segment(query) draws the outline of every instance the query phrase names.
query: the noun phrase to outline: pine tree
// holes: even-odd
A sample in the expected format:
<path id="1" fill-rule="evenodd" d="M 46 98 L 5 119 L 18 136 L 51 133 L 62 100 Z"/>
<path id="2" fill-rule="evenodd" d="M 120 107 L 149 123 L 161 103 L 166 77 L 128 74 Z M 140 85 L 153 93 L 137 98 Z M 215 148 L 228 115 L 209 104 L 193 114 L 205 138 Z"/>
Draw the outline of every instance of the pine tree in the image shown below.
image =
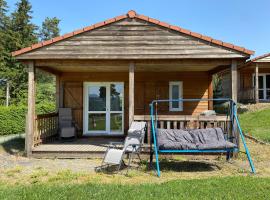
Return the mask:
<path id="1" fill-rule="evenodd" d="M 32 11 L 32 7 L 28 0 L 22 0 L 16 4 L 17 8 L 16 8 L 15 12 L 12 13 L 12 29 L 17 35 L 19 40 L 18 41 L 18 45 L 17 47 L 18 49 L 32 45 L 32 44 L 37 42 L 37 35 L 36 30 L 37 32 L 37 26 L 32 23 L 31 24 L 32 15 L 31 17 Z"/>
<path id="2" fill-rule="evenodd" d="M 51 18 L 47 17 L 42 24 L 42 27 L 40 31 L 39 36 L 42 41 L 51 39 L 55 37 L 59 36 L 60 31 L 59 26 L 60 19 L 59 21 L 59 19 L 55 17 Z"/>
<path id="3" fill-rule="evenodd" d="M 4 65 L 1 70 L 2 76 L 10 82 L 11 89 L 10 87 L 11 102 L 14 103 L 26 102 L 27 86 L 27 77 L 26 68 L 18 62 L 11 56 L 11 52 L 25 47 L 29 46 L 38 41 L 36 31 L 38 27 L 31 22 L 32 16 L 31 5 L 28 0 L 20 0 L 16 5 L 16 9 L 11 15 L 10 19 L 6 25 L 4 44 L 6 54 L 4 56 Z"/>

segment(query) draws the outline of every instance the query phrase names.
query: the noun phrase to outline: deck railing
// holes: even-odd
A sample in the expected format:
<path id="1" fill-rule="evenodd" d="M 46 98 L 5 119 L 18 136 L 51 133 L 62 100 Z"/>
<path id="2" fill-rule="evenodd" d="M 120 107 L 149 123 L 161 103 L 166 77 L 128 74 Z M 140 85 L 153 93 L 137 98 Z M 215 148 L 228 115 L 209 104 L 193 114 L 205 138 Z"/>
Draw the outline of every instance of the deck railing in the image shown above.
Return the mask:
<path id="1" fill-rule="evenodd" d="M 58 113 L 49 113 L 47 114 L 41 114 L 36 116 L 35 123 L 35 129 L 33 139 L 33 145 L 36 146 L 43 143 L 54 140 L 57 136 L 58 132 Z"/>
<path id="2" fill-rule="evenodd" d="M 158 121 L 157 126 L 158 128 L 171 129 L 186 129 L 201 128 L 220 127 L 224 130 L 229 129 L 231 124 L 229 119 L 230 118 L 225 115 L 209 116 L 204 116 L 198 115 L 200 116 L 182 115 L 159 115 L 157 118 Z M 134 118 L 135 121 L 146 121 L 148 129 L 147 127 L 146 143 L 150 145 L 151 141 L 151 128 L 150 116 L 148 115 L 135 115 Z"/>

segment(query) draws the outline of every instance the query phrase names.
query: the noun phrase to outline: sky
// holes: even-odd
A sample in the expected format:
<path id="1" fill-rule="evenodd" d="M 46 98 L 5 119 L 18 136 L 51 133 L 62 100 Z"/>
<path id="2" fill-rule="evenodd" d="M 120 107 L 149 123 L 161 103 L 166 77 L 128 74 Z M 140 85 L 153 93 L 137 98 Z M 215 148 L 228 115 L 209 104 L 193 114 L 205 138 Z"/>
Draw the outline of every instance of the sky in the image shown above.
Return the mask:
<path id="1" fill-rule="evenodd" d="M 32 5 L 33 17 L 32 22 L 40 26 L 46 17 L 56 17 L 61 20 L 60 24 L 61 34 L 67 33 L 98 22 L 126 13 L 130 10 L 134 10 L 138 13 L 196 32 L 227 42 L 256 51 L 255 56 L 270 52 L 270 0 L 30 0 Z M 11 13 L 15 8 L 15 4 L 20 0 L 7 0 L 10 11 Z"/>

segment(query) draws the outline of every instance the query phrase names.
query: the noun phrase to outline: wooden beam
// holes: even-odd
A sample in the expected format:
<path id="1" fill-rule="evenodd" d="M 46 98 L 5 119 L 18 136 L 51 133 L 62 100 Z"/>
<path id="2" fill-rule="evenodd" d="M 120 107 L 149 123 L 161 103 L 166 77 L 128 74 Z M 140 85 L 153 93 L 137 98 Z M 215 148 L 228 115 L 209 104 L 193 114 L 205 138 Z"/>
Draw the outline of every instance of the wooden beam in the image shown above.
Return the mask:
<path id="1" fill-rule="evenodd" d="M 39 67 L 37 68 L 48 73 L 56 75 L 60 75 L 61 73 L 61 72 L 52 68 L 48 67 Z"/>
<path id="2" fill-rule="evenodd" d="M 258 90 L 259 86 L 259 81 L 258 77 L 259 73 L 259 65 L 260 64 L 256 63 L 255 70 L 255 99 L 256 103 L 259 103 L 259 88 Z"/>
<path id="3" fill-rule="evenodd" d="M 214 75 L 210 74 L 208 76 L 208 98 L 211 99 L 213 98 L 213 76 Z M 208 110 L 213 110 L 213 101 L 208 101 Z"/>
<path id="4" fill-rule="evenodd" d="M 130 62 L 129 67 L 129 125 L 131 125 L 131 124 L 134 119 L 134 91 L 135 93 L 134 88 L 134 76 L 135 66 L 134 62 Z"/>
<path id="5" fill-rule="evenodd" d="M 59 75 L 56 75 L 55 78 L 56 86 L 55 84 L 56 88 L 55 98 L 56 100 L 56 111 L 58 111 L 58 109 L 60 106 L 60 80 Z"/>
<path id="6" fill-rule="evenodd" d="M 238 89 L 237 84 L 237 62 L 236 60 L 232 60 L 231 67 L 231 97 L 233 101 L 237 102 L 237 87 Z"/>
<path id="7" fill-rule="evenodd" d="M 34 62 L 30 61 L 28 64 L 28 108 L 26 124 L 26 128 L 25 145 L 25 150 L 28 158 L 29 157 L 32 155 L 33 139 L 35 128 L 35 69 Z"/>
<path id="8" fill-rule="evenodd" d="M 62 77 L 59 79 L 59 107 L 62 108 L 64 107 L 64 86 L 63 82 Z"/>

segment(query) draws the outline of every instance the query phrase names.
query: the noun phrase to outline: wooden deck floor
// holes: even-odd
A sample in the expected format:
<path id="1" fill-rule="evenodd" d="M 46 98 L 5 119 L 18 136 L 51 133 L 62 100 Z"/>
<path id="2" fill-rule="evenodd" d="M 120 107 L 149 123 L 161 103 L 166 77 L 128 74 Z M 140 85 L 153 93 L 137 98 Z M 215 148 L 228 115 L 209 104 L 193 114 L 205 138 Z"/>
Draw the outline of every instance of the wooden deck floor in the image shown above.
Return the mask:
<path id="1" fill-rule="evenodd" d="M 67 141 L 55 141 L 51 143 L 43 144 L 40 145 L 36 147 L 34 147 L 33 152 L 33 156 L 36 157 L 43 157 L 71 158 L 88 158 L 103 157 L 104 154 L 110 142 L 122 142 L 123 140 L 124 139 L 114 138 L 81 138 L 79 139 Z"/>

